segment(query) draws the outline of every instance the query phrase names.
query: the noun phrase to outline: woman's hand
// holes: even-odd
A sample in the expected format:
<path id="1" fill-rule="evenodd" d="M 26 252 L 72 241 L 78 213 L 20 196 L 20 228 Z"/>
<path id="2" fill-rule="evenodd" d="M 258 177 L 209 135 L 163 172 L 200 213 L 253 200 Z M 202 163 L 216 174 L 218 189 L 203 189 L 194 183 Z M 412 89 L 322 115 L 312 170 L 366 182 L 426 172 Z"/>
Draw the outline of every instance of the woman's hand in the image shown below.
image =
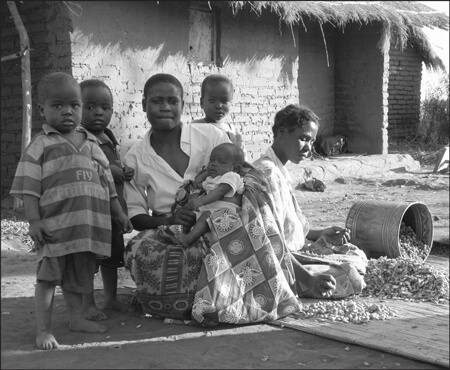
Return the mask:
<path id="1" fill-rule="evenodd" d="M 190 228 L 194 225 L 196 221 L 196 217 L 195 213 L 190 210 L 183 208 L 179 208 L 176 212 L 172 217 L 171 224 L 174 225 L 180 225 L 185 226 Z"/>
<path id="2" fill-rule="evenodd" d="M 41 249 L 44 245 L 46 241 L 44 240 L 47 238 L 51 238 L 53 235 L 41 220 L 34 220 L 36 221 L 31 221 L 29 224 L 29 235 L 31 239 L 35 242 L 36 250 Z"/>
<path id="3" fill-rule="evenodd" d="M 333 245 L 339 246 L 340 245 L 346 244 L 350 239 L 350 229 L 334 226 L 325 229 L 321 232 L 321 236 L 324 237 L 327 242 Z"/>
<path id="4" fill-rule="evenodd" d="M 313 298 L 330 298 L 334 292 L 336 288 L 336 282 L 335 278 L 331 275 L 327 274 L 320 274 L 316 275 L 311 275 L 306 283 L 310 293 Z"/>

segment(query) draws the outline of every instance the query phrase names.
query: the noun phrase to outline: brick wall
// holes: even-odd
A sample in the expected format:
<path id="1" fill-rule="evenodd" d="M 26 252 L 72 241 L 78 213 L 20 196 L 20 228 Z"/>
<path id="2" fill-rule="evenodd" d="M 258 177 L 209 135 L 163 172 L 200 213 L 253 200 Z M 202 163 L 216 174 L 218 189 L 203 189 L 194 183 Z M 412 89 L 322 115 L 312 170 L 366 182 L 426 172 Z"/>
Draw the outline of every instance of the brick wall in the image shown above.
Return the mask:
<path id="1" fill-rule="evenodd" d="M 250 159 L 256 159 L 271 145 L 273 136 L 271 129 L 276 112 L 291 103 L 299 103 L 298 88 L 298 73 L 299 69 L 298 60 L 298 28 L 290 29 L 279 22 L 278 16 L 272 13 L 263 13 L 260 17 L 244 10 L 233 16 L 230 7 L 222 8 L 222 25 L 221 52 L 223 57 L 228 59 L 227 65 L 217 71 L 232 78 L 235 88 L 235 94 L 231 116 L 242 132 L 243 137 Z M 195 104 L 199 104 L 199 97 Z"/>
<path id="2" fill-rule="evenodd" d="M 272 142 L 271 126 L 276 112 L 288 104 L 299 102 L 312 108 L 321 118 L 321 134 L 341 133 L 348 137 L 350 150 L 355 152 L 382 153 L 387 147 L 387 65 L 389 58 L 384 57 L 376 46 L 379 36 L 380 26 L 347 25 L 344 33 L 331 27 L 323 26 L 324 36 L 318 25 L 312 22 L 290 29 L 281 22 L 276 14 L 268 12 L 259 15 L 243 10 L 234 15 L 227 4 L 211 2 L 212 7 L 220 5 L 220 55 L 225 63 L 220 67 L 207 61 L 203 63 L 190 59 L 189 44 L 189 2 L 121 2 L 101 2 L 79 1 L 80 9 L 70 2 L 33 1 L 17 3 L 30 37 L 33 92 L 39 79 L 46 73 L 61 69 L 70 73 L 80 81 L 90 78 L 103 79 L 111 88 L 114 100 L 114 113 L 110 126 L 121 144 L 121 155 L 125 153 L 132 144 L 141 138 L 149 128 L 141 103 L 143 87 L 149 76 L 161 72 L 170 73 L 179 78 L 185 89 L 183 121 L 188 122 L 203 115 L 200 105 L 200 86 L 205 75 L 219 73 L 229 76 L 234 83 L 235 93 L 231 111 L 231 118 L 241 131 L 251 161 L 259 156 Z M 2 63 L 2 135 L 1 139 L 2 175 L 2 197 L 8 192 L 20 155 L 22 109 L 20 67 L 20 60 Z M 2 3 L 2 23 L 1 28 L 2 56 L 18 51 L 19 38 L 5 3 Z M 33 133 L 37 132 L 43 122 L 34 103 L 33 120 Z"/>
<path id="3" fill-rule="evenodd" d="M 335 132 L 348 137 L 348 147 L 351 152 L 374 154 L 387 154 L 386 111 L 386 96 L 383 96 L 383 77 L 386 77 L 385 68 L 385 58 L 377 46 L 381 31 L 381 25 L 373 22 L 370 27 L 358 24 L 348 24 L 343 33 L 338 32 L 336 36 L 336 82 L 335 89 L 336 93 L 335 102 Z"/>
<path id="4" fill-rule="evenodd" d="M 417 132 L 419 122 L 420 110 L 420 93 L 422 73 L 422 62 L 415 50 L 408 46 L 402 51 L 397 47 L 392 47 L 389 54 L 390 59 L 389 68 L 388 99 L 389 106 L 388 123 L 389 141 L 396 142 L 414 138 Z"/>
<path id="5" fill-rule="evenodd" d="M 205 76 L 212 73 L 226 74 L 233 81 L 235 92 L 230 116 L 241 131 L 250 159 L 256 159 L 271 143 L 271 127 L 275 113 L 287 104 L 298 102 L 297 76 L 298 72 L 298 51 L 294 44 L 292 31 L 282 25 L 280 29 L 277 16 L 273 14 L 258 16 L 243 11 L 234 16 L 228 6 L 222 8 L 220 17 L 221 29 L 221 55 L 225 62 L 222 68 L 213 64 L 191 61 L 188 55 L 188 3 L 122 2 L 77 2 L 83 7 L 83 17 L 72 16 L 73 31 L 71 35 L 73 75 L 80 81 L 87 78 L 101 78 L 112 88 L 115 102 L 115 113 L 110 126 L 121 143 L 123 153 L 137 140 L 143 137 L 149 126 L 141 105 L 142 89 L 146 79 L 155 73 L 163 72 L 172 74 L 179 78 L 185 89 L 185 105 L 182 120 L 187 122 L 203 116 L 200 104 L 200 85 Z M 111 28 L 109 19 L 121 19 Z M 108 19 L 100 17 L 105 12 L 110 15 Z"/>
<path id="6" fill-rule="evenodd" d="M 78 2 L 83 10 L 83 15 L 79 17 L 72 15 L 72 23 L 73 31 L 70 36 L 72 44 L 72 68 L 74 77 L 80 81 L 92 78 L 102 79 L 111 88 L 114 101 L 114 112 L 110 125 L 121 146 L 121 155 L 125 153 L 133 143 L 142 138 L 150 127 L 142 108 L 142 96 L 144 84 L 149 77 L 156 73 L 170 73 L 177 77 L 183 85 L 186 99 L 183 120 L 188 121 L 192 91 L 187 57 L 189 28 L 188 21 L 188 2 L 149 2 L 145 1 L 129 2 L 99 2 L 82 1 Z M 101 16 L 108 13 L 108 17 Z"/>

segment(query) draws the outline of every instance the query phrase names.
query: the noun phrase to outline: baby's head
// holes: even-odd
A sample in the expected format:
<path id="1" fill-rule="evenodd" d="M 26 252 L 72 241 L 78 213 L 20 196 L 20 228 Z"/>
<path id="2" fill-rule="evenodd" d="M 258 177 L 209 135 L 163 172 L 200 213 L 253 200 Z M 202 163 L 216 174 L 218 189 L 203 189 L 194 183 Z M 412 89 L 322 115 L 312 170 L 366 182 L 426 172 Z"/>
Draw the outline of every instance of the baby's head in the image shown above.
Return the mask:
<path id="1" fill-rule="evenodd" d="M 103 81 L 96 79 L 89 79 L 80 83 L 80 86 L 82 95 L 83 107 L 82 122 L 84 127 L 95 134 L 103 132 L 105 128 L 109 125 L 112 116 L 113 100 L 112 94 L 110 89 Z"/>
<path id="2" fill-rule="evenodd" d="M 46 120 L 49 125 L 62 133 L 68 133 L 72 131 L 78 126 L 81 121 L 82 109 L 82 100 L 80 87 L 77 81 L 70 75 L 64 72 L 54 72 L 46 75 L 41 79 L 37 87 L 38 103 L 40 113 Z"/>
<path id="3" fill-rule="evenodd" d="M 210 123 L 217 123 L 223 120 L 229 112 L 234 91 L 232 81 L 225 76 L 214 74 L 208 76 L 203 80 L 201 88 L 201 97 L 200 102 L 205 114 L 205 120 Z"/>
<path id="4" fill-rule="evenodd" d="M 152 76 L 148 79 L 144 87 L 143 97 L 142 101 L 143 109 L 146 113 L 149 121 L 152 126 L 153 130 L 171 130 L 180 124 L 181 120 L 181 116 L 184 104 L 183 95 L 183 87 L 179 80 L 172 75 L 160 73 Z"/>
<path id="5" fill-rule="evenodd" d="M 210 158 L 208 165 L 208 172 L 209 176 L 214 177 L 223 175 L 228 172 L 239 172 L 244 162 L 245 158 L 243 151 L 240 147 L 232 143 L 222 143 L 217 146 L 213 149 L 211 153 Z"/>

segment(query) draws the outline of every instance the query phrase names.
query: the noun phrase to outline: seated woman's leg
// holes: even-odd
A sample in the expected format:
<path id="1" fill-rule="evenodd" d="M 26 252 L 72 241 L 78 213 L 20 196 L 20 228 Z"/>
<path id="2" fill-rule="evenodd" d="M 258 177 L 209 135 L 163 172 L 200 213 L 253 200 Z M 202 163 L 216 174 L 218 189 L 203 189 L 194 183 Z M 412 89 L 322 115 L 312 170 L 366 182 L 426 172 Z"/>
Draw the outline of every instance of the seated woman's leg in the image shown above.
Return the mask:
<path id="1" fill-rule="evenodd" d="M 124 256 L 125 268 L 129 270 L 137 289 L 137 300 L 146 314 L 183 320 L 190 319 L 190 315 L 202 262 L 202 251 L 197 242 L 187 249 L 169 242 L 161 236 L 161 229 L 150 229 L 141 232 L 127 243 Z"/>

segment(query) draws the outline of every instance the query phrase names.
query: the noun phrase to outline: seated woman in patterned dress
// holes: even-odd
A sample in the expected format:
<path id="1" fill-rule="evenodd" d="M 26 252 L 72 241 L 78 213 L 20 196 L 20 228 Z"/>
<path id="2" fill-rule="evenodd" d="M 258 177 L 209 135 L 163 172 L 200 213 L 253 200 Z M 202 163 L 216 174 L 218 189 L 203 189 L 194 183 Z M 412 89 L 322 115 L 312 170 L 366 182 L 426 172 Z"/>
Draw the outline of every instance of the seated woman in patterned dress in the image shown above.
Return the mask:
<path id="1" fill-rule="evenodd" d="M 196 278 L 201 268 L 201 248 L 195 248 L 201 241 L 194 243 L 194 247 L 183 250 L 180 245 L 169 244 L 161 235 L 160 226 L 170 225 L 193 226 L 197 217 L 192 211 L 181 208 L 172 214 L 172 208 L 177 190 L 185 182 L 193 180 L 208 162 L 211 151 L 217 145 L 230 142 L 227 134 L 211 125 L 187 124 L 180 121 L 184 103 L 183 98 L 183 88 L 178 79 L 168 74 L 156 74 L 149 78 L 145 85 L 142 103 L 151 127 L 142 140 L 132 147 L 124 157 L 123 161 L 125 165 L 134 169 L 135 173 L 134 179 L 125 185 L 124 193 L 128 208 L 128 215 L 135 229 L 141 231 L 125 249 L 125 266 L 131 273 L 137 287 L 137 297 L 145 312 L 173 318 L 186 317 L 186 311 L 195 294 Z"/>

